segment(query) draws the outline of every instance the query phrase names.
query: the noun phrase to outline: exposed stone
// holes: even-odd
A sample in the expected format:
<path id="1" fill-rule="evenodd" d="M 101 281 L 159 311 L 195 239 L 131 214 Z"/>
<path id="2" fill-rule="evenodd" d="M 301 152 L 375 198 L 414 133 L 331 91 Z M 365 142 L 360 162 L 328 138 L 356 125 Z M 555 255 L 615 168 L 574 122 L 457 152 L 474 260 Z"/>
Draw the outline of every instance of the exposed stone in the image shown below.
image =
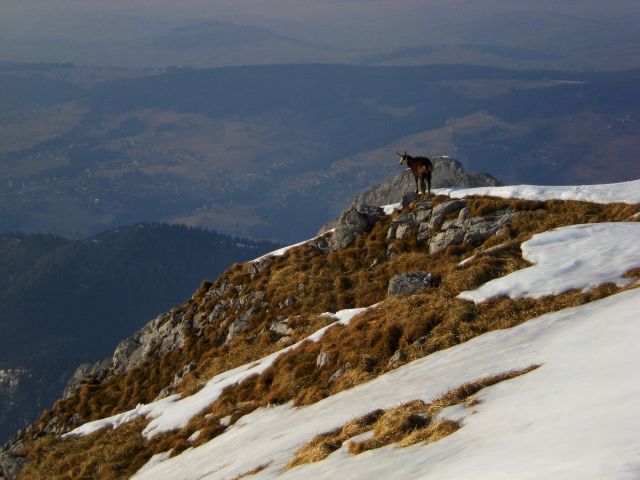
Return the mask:
<path id="1" fill-rule="evenodd" d="M 226 339 L 227 342 L 231 340 L 241 333 L 248 330 L 249 326 L 249 320 L 253 312 L 251 308 L 245 312 L 238 318 L 232 323 L 229 326 Z"/>
<path id="2" fill-rule="evenodd" d="M 283 336 L 291 336 L 294 332 L 293 328 L 289 327 L 288 320 L 282 320 L 284 321 L 275 322 L 270 325 L 269 330 L 278 335 Z"/>
<path id="3" fill-rule="evenodd" d="M 259 274 L 271 265 L 272 265 L 275 260 L 273 256 L 265 256 L 258 260 L 253 261 L 248 264 L 247 268 L 247 272 L 249 273 L 252 280 L 256 278 Z"/>
<path id="4" fill-rule="evenodd" d="M 408 272 L 395 275 L 389 282 L 387 295 L 404 295 L 416 293 L 423 289 L 431 286 L 432 282 L 432 277 L 430 273 L 425 271 L 418 271 L 414 272 Z"/>
<path id="5" fill-rule="evenodd" d="M 286 299 L 281 302 L 279 302 L 279 308 L 283 309 L 288 307 L 292 305 L 298 301 L 298 297 L 292 296 L 289 297 L 285 298 Z"/>
<path id="6" fill-rule="evenodd" d="M 445 202 L 439 204 L 434 207 L 431 216 L 430 222 L 430 227 L 433 228 L 437 227 L 443 224 L 446 216 L 450 213 L 463 208 L 467 205 L 467 201 L 464 199 L 456 199 Z"/>
<path id="7" fill-rule="evenodd" d="M 476 218 L 472 218 L 465 221 L 466 230 L 464 242 L 472 244 L 486 239 L 499 231 L 509 224 L 516 213 L 511 210 L 504 210 L 502 211 L 495 212 L 489 216 L 480 219 Z"/>
<path id="8" fill-rule="evenodd" d="M 323 254 L 327 253 L 330 249 L 329 244 L 329 236 L 324 234 L 327 232 L 322 232 L 321 236 L 320 236 L 309 241 L 307 244 L 316 248 Z M 336 225 L 332 225 L 331 228 L 334 228 L 338 225 L 336 221 Z"/>
<path id="9" fill-rule="evenodd" d="M 381 207 L 362 205 L 356 208 L 350 208 L 344 211 L 338 221 L 331 236 L 328 241 L 328 246 L 329 250 L 334 251 L 351 245 L 355 240 L 358 234 L 363 232 L 380 218 L 385 216 Z"/>
<path id="10" fill-rule="evenodd" d="M 130 337 L 120 342 L 116 348 L 113 355 L 112 364 L 115 374 L 117 375 L 122 373 L 128 369 L 130 365 L 134 364 L 137 366 L 140 362 L 140 358 L 142 355 L 141 343 L 136 339 Z"/>
<path id="11" fill-rule="evenodd" d="M 387 364 L 391 367 L 396 367 L 406 359 L 406 356 L 402 350 L 397 350 L 390 358 Z"/>
<path id="12" fill-rule="evenodd" d="M 21 441 L 17 441 L 6 445 L 0 452 L 0 478 L 3 478 L 7 480 L 13 480 L 17 478 L 26 464 L 26 459 L 17 453 L 21 451 L 23 445 Z"/>
<path id="13" fill-rule="evenodd" d="M 387 241 L 391 241 L 395 239 L 396 237 L 396 231 L 398 227 L 398 225 L 392 222 L 387 232 L 386 239 Z"/>
<path id="14" fill-rule="evenodd" d="M 338 225 L 335 229 L 328 243 L 330 251 L 336 251 L 342 248 L 344 248 L 352 244 L 355 240 L 358 234 L 365 230 L 353 225 Z"/>
<path id="15" fill-rule="evenodd" d="M 322 352 L 317 356 L 316 361 L 316 367 L 318 368 L 322 368 L 326 366 L 328 364 L 329 360 L 329 353 L 327 352 Z"/>
<path id="16" fill-rule="evenodd" d="M 431 237 L 429 247 L 429 252 L 433 254 L 437 253 L 452 245 L 458 245 L 464 243 L 474 244 L 483 241 L 496 233 L 508 225 L 515 214 L 512 210 L 498 211 L 484 217 L 463 218 L 468 214 L 462 212 L 456 220 L 448 221 L 443 223 L 441 231 Z"/>
<path id="17" fill-rule="evenodd" d="M 429 231 L 430 227 L 429 228 L 429 223 L 425 222 L 421 223 L 420 223 L 418 230 L 417 239 L 419 241 L 423 241 L 428 240 L 430 235 Z"/>
<path id="18" fill-rule="evenodd" d="M 441 231 L 432 236 L 429 245 L 429 253 L 434 254 L 439 252 L 451 245 L 458 245 L 463 242 L 465 235 L 465 231 L 461 228 L 449 228 Z"/>
<path id="19" fill-rule="evenodd" d="M 179 385 L 187 374 L 195 370 L 196 368 L 196 363 L 192 361 L 182 367 L 174 376 L 172 383 L 173 388 L 174 387 Z"/>
<path id="20" fill-rule="evenodd" d="M 351 363 L 347 363 L 334 372 L 330 377 L 328 381 L 330 383 L 332 383 L 336 381 L 344 375 L 348 370 L 352 368 L 352 367 Z"/>
<path id="21" fill-rule="evenodd" d="M 407 224 L 401 224 L 403 225 L 399 225 L 396 231 L 395 238 L 398 239 L 403 239 L 408 236 L 409 232 L 410 232 L 411 226 Z"/>
<path id="22" fill-rule="evenodd" d="M 106 377 L 112 364 L 112 358 L 108 358 L 93 364 L 86 363 L 79 366 L 68 381 L 63 393 L 63 399 L 69 398 L 78 388 L 83 382 L 101 383 Z"/>

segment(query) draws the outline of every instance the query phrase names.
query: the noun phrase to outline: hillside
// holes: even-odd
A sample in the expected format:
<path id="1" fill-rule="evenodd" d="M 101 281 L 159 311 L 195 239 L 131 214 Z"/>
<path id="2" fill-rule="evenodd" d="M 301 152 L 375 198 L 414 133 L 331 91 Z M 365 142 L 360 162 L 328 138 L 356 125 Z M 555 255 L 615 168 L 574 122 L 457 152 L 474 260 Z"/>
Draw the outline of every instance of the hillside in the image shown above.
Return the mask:
<path id="1" fill-rule="evenodd" d="M 469 476 L 523 478 L 630 478 L 637 464 L 638 387 L 633 369 L 639 359 L 633 342 L 638 333 L 640 255 L 633 246 L 640 231 L 640 182 L 607 185 L 564 187 L 519 186 L 439 190 L 434 197 L 380 207 L 362 204 L 346 210 L 331 230 L 310 240 L 234 266 L 212 281 L 202 283 L 188 302 L 165 313 L 119 344 L 109 363 L 96 365 L 69 386 L 67 394 L 1 451 L 0 460 L 6 477 L 35 478 L 216 478 L 390 478 L 465 478 Z"/>
<path id="2" fill-rule="evenodd" d="M 50 235 L 0 234 L 0 332 L 0 372 L 8 378 L 4 384 L 0 379 L 0 439 L 4 440 L 34 419 L 42 409 L 60 396 L 65 384 L 77 366 L 84 362 L 94 362 L 109 355 L 119 340 L 135 331 L 151 318 L 185 300 L 201 281 L 209 275 L 222 272 L 230 263 L 242 261 L 274 248 L 274 243 L 238 239 L 205 230 L 158 224 L 141 224 L 104 232 L 82 241 L 72 241 Z"/>
<path id="3" fill-rule="evenodd" d="M 452 156 L 469 172 L 491 172 L 501 183 L 577 184 L 618 182 L 640 177 L 640 112 L 638 71 L 589 72 L 514 70 L 468 65 L 393 66 L 383 67 L 318 64 L 246 66 L 210 69 L 113 69 L 67 65 L 0 64 L 0 230 L 51 233 L 80 239 L 116 226 L 142 222 L 166 222 L 214 229 L 251 238 L 271 238 L 288 244 L 312 235 L 319 226 L 336 217 L 352 199 L 353 194 L 402 171 L 396 162 L 395 150 L 433 157 Z M 493 178 L 476 174 L 473 186 L 492 185 Z M 436 187 L 450 186 L 441 175 L 435 175 Z M 206 25 L 192 34 L 207 34 Z"/>

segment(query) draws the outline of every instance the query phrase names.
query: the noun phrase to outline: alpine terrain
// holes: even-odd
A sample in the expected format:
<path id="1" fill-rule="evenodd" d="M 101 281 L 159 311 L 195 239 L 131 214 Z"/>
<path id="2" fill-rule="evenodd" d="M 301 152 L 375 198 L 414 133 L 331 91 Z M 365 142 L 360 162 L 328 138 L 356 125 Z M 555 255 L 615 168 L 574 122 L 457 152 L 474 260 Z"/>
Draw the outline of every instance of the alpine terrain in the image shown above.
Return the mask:
<path id="1" fill-rule="evenodd" d="M 68 384 L 63 397 L 5 445 L 0 452 L 1 476 L 8 479 L 117 478 L 156 479 L 356 479 L 637 478 L 640 471 L 640 384 L 637 380 L 640 330 L 640 180 L 608 185 L 451 187 L 436 189 L 430 197 L 414 197 L 412 181 L 403 174 L 357 196 L 337 220 L 323 226 L 314 238 L 230 267 L 218 277 L 202 283 L 188 300 L 158 316 L 118 344 L 109 360 L 79 369 Z"/>

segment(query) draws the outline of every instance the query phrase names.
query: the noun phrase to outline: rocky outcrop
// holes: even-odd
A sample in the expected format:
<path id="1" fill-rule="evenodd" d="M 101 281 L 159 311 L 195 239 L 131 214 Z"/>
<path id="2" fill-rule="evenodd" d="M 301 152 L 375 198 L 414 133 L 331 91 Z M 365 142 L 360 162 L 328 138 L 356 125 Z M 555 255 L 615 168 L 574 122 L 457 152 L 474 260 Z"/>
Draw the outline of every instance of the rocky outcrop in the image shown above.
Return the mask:
<path id="1" fill-rule="evenodd" d="M 459 245 L 464 243 L 473 244 L 478 243 L 497 233 L 509 224 L 516 212 L 508 210 L 494 212 L 489 215 L 482 217 L 465 218 L 466 214 L 465 209 L 462 209 L 457 219 L 444 222 L 439 232 L 433 235 L 429 242 L 429 253 L 434 254 L 439 252 L 452 245 Z"/>
<path id="2" fill-rule="evenodd" d="M 465 187 L 494 186 L 501 184 L 496 179 L 486 173 L 467 173 L 460 162 L 450 156 L 432 157 L 434 168 L 432 179 L 432 188 L 436 188 L 456 186 Z M 413 176 L 410 171 L 404 170 L 390 179 L 375 186 L 357 195 L 347 208 L 355 208 L 366 205 L 380 206 L 400 202 L 404 194 L 415 192 L 415 184 Z"/>
<path id="3" fill-rule="evenodd" d="M 86 363 L 79 366 L 68 381 L 63 393 L 63 399 L 69 398 L 77 389 L 83 383 L 89 382 L 92 383 L 102 383 L 106 378 L 109 372 L 112 362 L 112 358 L 107 358 L 94 364 Z"/>
<path id="4" fill-rule="evenodd" d="M 22 456 L 19 453 L 22 447 L 22 441 L 18 440 L 9 443 L 0 449 L 0 479 L 12 480 L 16 479 L 26 464 L 26 459 Z"/>
<path id="5" fill-rule="evenodd" d="M 328 240 L 328 246 L 329 250 L 334 251 L 344 248 L 352 244 L 355 240 L 357 235 L 365 231 L 379 219 L 385 216 L 384 211 L 378 207 L 367 205 L 361 205 L 357 207 L 349 208 L 343 212 L 338 221 L 332 224 L 333 232 Z"/>
<path id="6" fill-rule="evenodd" d="M 408 272 L 395 275 L 389 282 L 387 291 L 388 295 L 406 295 L 416 293 L 432 285 L 432 277 L 431 273 L 424 271 L 418 271 L 414 272 Z"/>

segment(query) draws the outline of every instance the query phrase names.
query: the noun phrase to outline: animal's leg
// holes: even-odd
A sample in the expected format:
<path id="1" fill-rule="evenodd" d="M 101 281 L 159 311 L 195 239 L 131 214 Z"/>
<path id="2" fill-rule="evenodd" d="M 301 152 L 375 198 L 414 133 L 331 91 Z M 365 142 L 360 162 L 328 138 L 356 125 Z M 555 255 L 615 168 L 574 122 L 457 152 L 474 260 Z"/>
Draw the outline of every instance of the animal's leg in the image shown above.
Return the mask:
<path id="1" fill-rule="evenodd" d="M 427 176 L 428 186 L 428 196 L 431 196 L 431 175 L 429 175 Z"/>
<path id="2" fill-rule="evenodd" d="M 420 180 L 421 184 L 421 195 L 423 198 L 426 191 L 426 188 L 424 176 L 423 178 L 422 176 Z"/>
<path id="3" fill-rule="evenodd" d="M 416 186 L 416 190 L 415 192 L 417 196 L 419 192 L 418 185 L 418 177 L 416 176 L 414 176 L 414 178 Z"/>

